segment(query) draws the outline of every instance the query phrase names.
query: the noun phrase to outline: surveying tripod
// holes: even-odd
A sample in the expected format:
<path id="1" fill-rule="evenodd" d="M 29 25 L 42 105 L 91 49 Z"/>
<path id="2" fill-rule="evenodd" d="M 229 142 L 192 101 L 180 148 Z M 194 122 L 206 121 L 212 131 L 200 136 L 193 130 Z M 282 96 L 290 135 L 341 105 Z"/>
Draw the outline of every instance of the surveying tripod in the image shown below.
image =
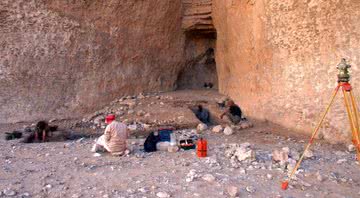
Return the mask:
<path id="1" fill-rule="evenodd" d="M 359 119 L 360 117 L 358 107 L 354 96 L 352 91 L 352 87 L 350 83 L 350 77 L 348 69 L 352 66 L 347 64 L 345 59 L 342 59 L 341 63 L 336 67 L 339 71 L 338 78 L 338 84 L 334 91 L 329 104 L 321 118 L 321 119 L 311 136 L 310 140 L 296 165 L 292 171 L 288 179 L 282 182 L 282 189 L 285 190 L 288 188 L 289 183 L 299 167 L 303 159 L 306 152 L 310 147 L 314 141 L 315 138 L 319 130 L 322 125 L 324 120 L 332 105 L 337 94 L 341 87 L 344 97 L 344 101 L 346 109 L 350 123 L 350 127 L 352 132 L 352 141 L 356 149 L 357 155 L 357 159 L 360 163 L 360 132 L 359 127 L 360 123 Z"/>

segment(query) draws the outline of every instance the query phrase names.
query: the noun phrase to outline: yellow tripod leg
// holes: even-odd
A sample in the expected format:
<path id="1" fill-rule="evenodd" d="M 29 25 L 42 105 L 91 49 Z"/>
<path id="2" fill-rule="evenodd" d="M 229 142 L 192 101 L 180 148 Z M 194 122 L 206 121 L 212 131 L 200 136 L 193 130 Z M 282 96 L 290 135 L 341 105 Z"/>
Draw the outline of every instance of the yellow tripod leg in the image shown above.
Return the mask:
<path id="1" fill-rule="evenodd" d="M 359 124 L 360 126 L 359 116 L 359 112 L 356 102 L 355 98 L 352 92 L 353 91 L 348 92 L 350 93 L 350 97 L 353 109 L 354 114 L 355 124 L 358 134 L 359 133 L 360 128 Z"/>
<path id="2" fill-rule="evenodd" d="M 348 97 L 347 93 L 343 88 L 342 93 L 343 91 L 345 105 L 347 112 L 350 123 L 350 125 L 352 133 L 353 142 L 357 139 L 354 139 L 356 135 L 356 128 L 353 117 L 353 113 L 352 113 Z"/>
<path id="3" fill-rule="evenodd" d="M 296 165 L 292 171 L 288 179 L 283 182 L 281 187 L 284 191 L 285 190 L 288 188 L 288 185 L 296 171 L 299 167 L 304 157 L 306 152 L 310 147 L 319 130 L 322 125 L 325 118 L 330 109 L 339 90 L 340 86 L 341 85 L 338 85 L 335 90 L 333 94 L 330 102 L 326 110 L 322 116 L 320 121 L 314 131 L 309 142 L 305 148 L 305 149 Z"/>
<path id="4" fill-rule="evenodd" d="M 360 161 L 360 129 L 359 125 L 360 125 L 359 117 L 359 113 L 358 106 L 357 106 L 355 98 L 351 90 L 350 92 L 350 96 L 352 104 L 355 120 L 355 128 L 356 126 L 355 133 L 355 137 L 352 138 L 355 139 L 354 146 L 356 147 L 357 153 L 357 160 Z"/>

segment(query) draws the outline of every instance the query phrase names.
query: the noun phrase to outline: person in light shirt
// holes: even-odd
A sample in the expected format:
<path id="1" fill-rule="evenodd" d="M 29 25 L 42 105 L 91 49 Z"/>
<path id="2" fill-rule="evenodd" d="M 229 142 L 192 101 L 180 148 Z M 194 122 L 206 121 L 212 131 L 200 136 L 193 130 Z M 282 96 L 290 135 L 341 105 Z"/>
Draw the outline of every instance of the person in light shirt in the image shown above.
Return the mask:
<path id="1" fill-rule="evenodd" d="M 92 152 L 97 152 L 102 150 L 106 150 L 108 152 L 113 153 L 117 153 L 117 154 L 125 152 L 127 148 L 126 141 L 128 139 L 129 135 L 128 128 L 127 130 L 127 125 L 121 122 L 116 121 L 115 119 L 115 115 L 109 114 L 111 115 L 106 116 L 105 123 L 108 124 L 103 135 L 98 138 L 95 144 L 92 149 Z"/>

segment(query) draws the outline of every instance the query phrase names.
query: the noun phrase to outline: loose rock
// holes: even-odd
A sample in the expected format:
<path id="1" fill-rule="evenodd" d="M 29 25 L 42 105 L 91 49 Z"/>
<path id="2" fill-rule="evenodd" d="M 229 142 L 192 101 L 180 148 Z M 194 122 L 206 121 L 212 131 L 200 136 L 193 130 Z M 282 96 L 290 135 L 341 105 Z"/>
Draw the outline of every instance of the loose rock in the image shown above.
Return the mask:
<path id="1" fill-rule="evenodd" d="M 241 145 L 236 144 L 232 144 L 229 149 L 225 150 L 225 156 L 232 159 L 232 160 L 236 159 L 241 162 L 242 161 L 248 160 L 251 161 L 255 161 L 256 159 L 256 155 L 254 151 L 250 148 L 250 144 L 249 143 L 245 143 Z"/>
<path id="2" fill-rule="evenodd" d="M 227 126 L 224 130 L 224 134 L 227 135 L 232 135 L 233 133 L 233 129 L 231 127 Z"/>
<path id="3" fill-rule="evenodd" d="M 223 127 L 220 125 L 216 125 L 218 126 L 213 127 L 212 132 L 217 133 L 221 133 L 223 131 Z"/>
<path id="4" fill-rule="evenodd" d="M 238 196 L 238 188 L 234 186 L 231 186 L 227 187 L 227 193 L 232 197 L 234 197 Z"/>
<path id="5" fill-rule="evenodd" d="M 250 193 L 255 193 L 256 190 L 255 189 L 253 186 L 248 186 L 247 188 L 246 186 L 246 191 Z"/>
<path id="6" fill-rule="evenodd" d="M 171 197 L 168 193 L 164 192 L 158 192 L 156 195 L 157 197 L 162 198 L 167 198 Z"/>
<path id="7" fill-rule="evenodd" d="M 305 159 L 310 159 L 314 157 L 314 155 L 313 151 L 312 151 L 309 149 L 305 151 L 304 156 Z"/>
<path id="8" fill-rule="evenodd" d="M 357 149 L 356 148 L 353 144 L 349 144 L 351 145 L 347 145 L 349 146 L 347 147 L 349 152 L 353 152 Z"/>
<path id="9" fill-rule="evenodd" d="M 337 162 L 337 164 L 341 164 L 348 161 L 346 160 L 348 159 L 339 159 Z"/>
<path id="10" fill-rule="evenodd" d="M 252 150 L 247 150 L 243 148 L 238 148 L 235 153 L 234 155 L 236 156 L 239 161 L 243 161 L 249 159 L 251 160 L 249 161 L 254 161 L 255 159 L 255 152 Z"/>
<path id="11" fill-rule="evenodd" d="M 201 132 L 204 131 L 208 129 L 208 126 L 206 124 L 202 123 L 200 123 L 199 125 L 198 123 L 197 130 L 197 131 Z"/>
<path id="12" fill-rule="evenodd" d="M 190 171 L 187 175 L 186 180 L 186 182 L 189 182 L 187 183 L 191 182 L 199 176 L 196 174 L 196 170 L 193 169 L 191 170 Z"/>
<path id="13" fill-rule="evenodd" d="M 267 178 L 270 180 L 272 180 L 273 176 L 271 174 L 267 174 Z"/>
<path id="14" fill-rule="evenodd" d="M 324 180 L 322 175 L 318 172 L 317 171 L 316 176 L 317 180 L 321 182 Z"/>
<path id="15" fill-rule="evenodd" d="M 208 182 L 214 182 L 216 179 L 213 175 L 209 174 L 205 174 L 202 178 L 204 180 Z"/>
<path id="16" fill-rule="evenodd" d="M 5 189 L 3 192 L 4 195 L 7 196 L 11 196 L 9 197 L 14 196 L 17 194 L 14 190 L 10 189 Z"/>
<path id="17" fill-rule="evenodd" d="M 282 165 L 283 165 L 288 162 L 289 156 L 289 148 L 287 147 L 285 147 L 280 150 L 274 150 L 272 153 L 272 160 L 275 162 L 277 162 L 281 164 Z"/>

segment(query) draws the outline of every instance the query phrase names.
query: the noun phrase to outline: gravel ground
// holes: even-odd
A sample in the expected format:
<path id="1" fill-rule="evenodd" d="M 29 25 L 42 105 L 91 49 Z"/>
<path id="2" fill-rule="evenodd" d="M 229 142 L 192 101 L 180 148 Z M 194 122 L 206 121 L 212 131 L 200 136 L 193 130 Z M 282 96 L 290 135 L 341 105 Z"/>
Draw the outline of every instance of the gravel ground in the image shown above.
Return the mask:
<path id="1" fill-rule="evenodd" d="M 286 198 L 295 197 L 308 197 L 345 198 L 360 197 L 360 183 L 359 164 L 355 159 L 355 153 L 348 150 L 348 145 L 332 145 L 318 140 L 312 148 L 314 156 L 304 161 L 296 175 L 296 179 L 291 182 L 288 191 L 283 191 L 280 187 L 281 181 L 287 177 L 288 172 L 285 165 L 281 165 L 272 161 L 272 151 L 288 147 L 291 152 L 296 151 L 301 152 L 310 135 L 302 135 L 269 123 L 254 122 L 255 127 L 241 130 L 235 130 L 231 136 L 223 133 L 214 133 L 211 128 L 200 135 L 208 140 L 208 157 L 200 159 L 196 155 L 194 150 L 175 152 L 177 153 L 159 152 L 148 154 L 142 152 L 143 135 L 132 134 L 132 139 L 128 139 L 131 152 L 128 156 L 116 157 L 106 154 L 96 157 L 90 151 L 94 138 L 103 132 L 103 124 L 100 119 L 94 118 L 84 123 L 84 119 L 55 121 L 62 129 L 68 129 L 80 134 L 88 134 L 87 138 L 63 142 L 51 142 L 36 144 L 23 144 L 18 140 L 4 141 L 4 132 L 28 126 L 33 123 L 4 124 L 0 125 L 0 197 L 122 197 L 126 198 L 179 197 L 189 198 L 198 197 L 282 197 Z M 181 127 L 194 126 L 177 132 L 178 136 L 192 134 L 196 126 L 189 109 L 189 105 L 204 104 L 209 108 L 213 114 L 219 114 L 215 101 L 224 97 L 213 91 L 183 91 L 143 97 L 128 97 L 117 101 L 94 114 L 98 117 L 110 112 L 115 112 L 119 115 L 121 120 L 126 120 L 131 124 L 134 120 L 154 126 L 163 124 L 163 120 L 171 124 L 183 120 Z M 251 145 L 249 150 L 257 155 L 254 160 L 237 161 L 226 156 L 226 152 L 233 143 L 240 145 L 247 142 Z M 176 115 L 171 114 L 170 108 L 174 108 Z M 150 112 L 151 117 L 145 116 Z"/>
<path id="2" fill-rule="evenodd" d="M 278 130 L 274 131 L 274 127 L 264 125 L 239 131 L 230 136 L 222 134 L 214 134 L 209 130 L 201 134 L 209 141 L 209 157 L 201 159 L 196 157 L 194 150 L 186 151 L 180 151 L 176 153 L 160 152 L 146 154 L 141 151 L 141 139 L 129 139 L 129 147 L 134 151 L 128 156 L 119 157 L 103 154 L 99 157 L 95 157 L 89 151 L 93 143 L 92 138 L 66 142 L 53 142 L 37 144 L 23 144 L 16 141 L 8 141 L 0 140 L 1 151 L 0 188 L 3 192 L 1 196 L 6 197 L 4 193 L 18 197 L 150 197 L 168 196 L 175 197 L 230 197 L 229 191 L 236 189 L 237 197 L 360 197 L 360 183 L 359 164 L 355 159 L 354 153 L 349 153 L 345 145 L 332 145 L 317 143 L 313 148 L 315 158 L 305 160 L 301 167 L 296 180 L 291 183 L 290 188 L 286 191 L 280 190 L 280 182 L 288 174 L 278 164 L 272 163 L 271 156 L 272 150 L 284 147 L 300 150 L 304 145 L 302 138 L 296 137 L 291 138 L 277 134 Z M 240 143 L 249 142 L 251 148 L 256 154 L 256 161 L 240 163 L 238 168 L 234 168 L 224 153 L 225 147 L 231 143 Z"/>

